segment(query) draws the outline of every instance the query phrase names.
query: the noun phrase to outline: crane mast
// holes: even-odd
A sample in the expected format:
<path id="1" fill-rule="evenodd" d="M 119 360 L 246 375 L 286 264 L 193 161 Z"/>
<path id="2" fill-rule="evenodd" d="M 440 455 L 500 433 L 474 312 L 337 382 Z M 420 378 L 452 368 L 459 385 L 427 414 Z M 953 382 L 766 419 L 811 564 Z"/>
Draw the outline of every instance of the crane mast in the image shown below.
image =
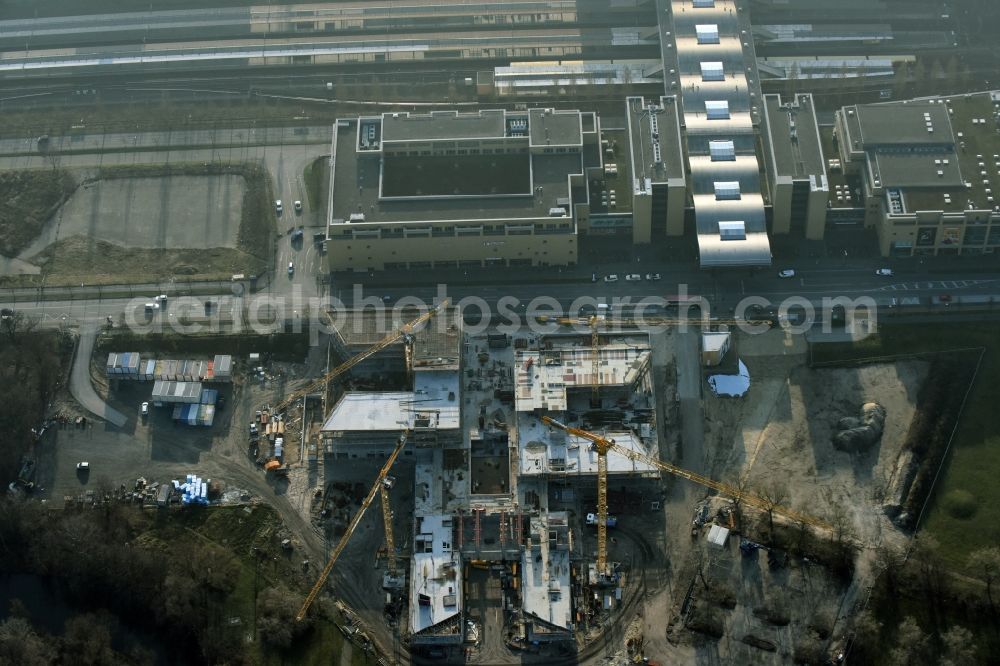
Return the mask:
<path id="1" fill-rule="evenodd" d="M 388 477 L 382 481 L 380 488 L 380 497 L 383 517 L 386 546 L 386 558 L 387 570 L 390 576 L 396 576 L 396 565 L 395 549 L 391 507 L 389 501 L 389 495 L 388 491 L 391 486 L 391 482 Z"/>
<path id="2" fill-rule="evenodd" d="M 409 433 L 409 429 L 403 431 L 394 449 L 381 469 L 366 497 L 341 538 L 334 549 L 328 561 L 316 582 L 308 594 L 296 616 L 296 621 L 302 620 L 327 580 L 335 564 L 342 553 L 360 521 L 373 501 L 375 496 L 384 485 L 385 479 L 390 469 L 405 446 Z"/>

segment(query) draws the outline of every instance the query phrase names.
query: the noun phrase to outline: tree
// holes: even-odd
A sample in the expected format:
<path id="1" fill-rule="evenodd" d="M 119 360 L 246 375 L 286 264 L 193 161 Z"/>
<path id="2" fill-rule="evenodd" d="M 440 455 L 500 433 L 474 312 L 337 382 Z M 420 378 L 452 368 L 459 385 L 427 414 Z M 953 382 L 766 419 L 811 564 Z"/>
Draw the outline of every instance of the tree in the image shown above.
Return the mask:
<path id="1" fill-rule="evenodd" d="M 36 633 L 26 619 L 18 617 L 10 617 L 0 625 L 0 664 L 16 664 L 20 666 L 46 666 L 57 662 L 57 655 L 56 650 L 51 641 L 45 640 Z"/>
<path id="2" fill-rule="evenodd" d="M 944 647 L 940 666 L 975 666 L 978 662 L 976 658 L 975 644 L 972 633 L 963 627 L 955 625 L 941 635 L 942 643 Z"/>
<path id="3" fill-rule="evenodd" d="M 891 651 L 888 662 L 894 666 L 909 666 L 913 664 L 929 663 L 929 653 L 930 641 L 928 636 L 912 616 L 907 616 L 899 625 L 897 633 L 896 647 Z"/>
<path id="4" fill-rule="evenodd" d="M 903 552 L 886 541 L 882 541 L 876 548 L 875 552 L 876 564 L 879 570 L 884 574 L 887 585 L 890 592 L 895 591 L 899 578 L 902 567 L 905 562 L 905 557 Z"/>
<path id="5" fill-rule="evenodd" d="M 65 661 L 69 663 L 82 664 L 86 666 L 112 665 L 118 663 L 117 656 L 112 647 L 112 635 L 117 626 L 117 619 L 108 612 L 97 614 L 89 613 L 73 617 L 67 621 L 64 641 Z"/>
<path id="6" fill-rule="evenodd" d="M 788 492 L 787 487 L 782 483 L 776 481 L 772 481 L 760 491 L 760 496 L 765 502 L 765 509 L 767 513 L 769 521 L 769 529 L 772 539 L 774 534 L 773 513 L 775 508 L 781 506 L 788 498 Z"/>
<path id="7" fill-rule="evenodd" d="M 877 654 L 882 630 L 882 623 L 876 619 L 872 612 L 867 609 L 857 615 L 854 622 L 854 649 L 861 651 L 862 657 L 866 657 L 870 663 Z M 864 663 L 866 659 L 860 659 L 858 663 Z"/>
<path id="8" fill-rule="evenodd" d="M 945 571 L 940 554 L 939 542 L 928 533 L 922 532 L 914 539 L 914 548 L 912 552 L 912 559 L 918 564 L 925 593 L 930 604 L 930 610 L 936 614 L 938 608 L 938 604 L 943 597 L 945 589 L 950 579 Z"/>
<path id="9" fill-rule="evenodd" d="M 288 647 L 294 638 L 310 626 L 311 621 L 308 616 L 300 622 L 295 620 L 296 613 L 301 605 L 302 599 L 284 588 L 268 588 L 261 593 L 258 598 L 257 625 L 259 635 L 264 642 L 280 647 Z"/>
<path id="10" fill-rule="evenodd" d="M 991 588 L 993 582 L 1000 578 L 1000 547 L 994 546 L 988 546 L 976 550 L 971 553 L 968 559 L 968 566 L 975 571 L 975 575 L 986 584 L 987 599 L 991 608 L 993 607 L 992 592 Z"/>

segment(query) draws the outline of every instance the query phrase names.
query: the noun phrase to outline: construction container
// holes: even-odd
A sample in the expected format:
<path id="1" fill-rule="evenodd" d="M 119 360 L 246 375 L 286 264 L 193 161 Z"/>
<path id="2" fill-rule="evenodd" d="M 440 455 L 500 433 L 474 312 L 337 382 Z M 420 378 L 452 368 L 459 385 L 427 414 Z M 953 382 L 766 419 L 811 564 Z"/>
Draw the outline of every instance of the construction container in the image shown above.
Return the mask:
<path id="1" fill-rule="evenodd" d="M 232 371 L 232 357 L 229 355 L 216 355 L 212 362 L 213 377 L 215 381 L 226 382 L 231 381 Z"/>
<path id="2" fill-rule="evenodd" d="M 155 380 L 152 394 L 152 400 L 156 403 L 162 404 L 167 403 L 191 403 L 195 404 L 199 402 L 201 396 L 202 386 L 200 382 L 187 382 Z"/>

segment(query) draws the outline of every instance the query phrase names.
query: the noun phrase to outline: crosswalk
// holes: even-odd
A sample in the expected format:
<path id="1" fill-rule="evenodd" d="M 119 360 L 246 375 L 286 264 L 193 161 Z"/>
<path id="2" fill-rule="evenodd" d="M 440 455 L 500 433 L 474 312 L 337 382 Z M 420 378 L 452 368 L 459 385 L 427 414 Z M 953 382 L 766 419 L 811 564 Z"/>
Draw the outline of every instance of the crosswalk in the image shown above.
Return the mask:
<path id="1" fill-rule="evenodd" d="M 943 289 L 950 290 L 954 290 L 972 287 L 997 281 L 990 279 L 983 279 L 979 280 L 950 280 L 928 281 L 897 283 L 881 287 L 878 291 L 906 291 L 939 290 Z"/>

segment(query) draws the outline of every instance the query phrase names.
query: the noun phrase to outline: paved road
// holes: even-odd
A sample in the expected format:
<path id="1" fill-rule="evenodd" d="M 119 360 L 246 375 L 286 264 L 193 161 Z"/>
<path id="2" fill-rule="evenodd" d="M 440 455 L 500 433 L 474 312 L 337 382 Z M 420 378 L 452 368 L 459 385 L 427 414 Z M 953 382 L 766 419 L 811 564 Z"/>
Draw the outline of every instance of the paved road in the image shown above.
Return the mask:
<path id="1" fill-rule="evenodd" d="M 718 285 L 721 279 L 695 274 L 686 282 L 688 293 L 703 295 L 711 302 L 713 316 L 726 317 L 741 299 L 755 295 L 777 304 L 786 298 L 801 297 L 819 305 L 824 297 L 871 297 L 878 306 L 887 308 L 894 298 L 938 296 L 947 293 L 955 297 L 963 295 L 1000 295 L 1000 279 L 987 275 L 957 273 L 928 280 L 870 277 L 868 268 L 810 273 L 794 280 L 782 280 L 762 275 L 752 279 L 739 279 L 735 291 Z M 43 326 L 72 326 L 87 323 L 102 323 L 109 314 L 118 322 L 129 305 L 133 319 L 139 323 L 166 322 L 184 312 L 182 302 L 196 309 L 207 299 L 217 303 L 218 319 L 226 323 L 234 313 L 264 303 L 263 314 L 282 307 L 286 318 L 293 320 L 307 312 L 310 304 L 325 307 L 325 302 L 309 300 L 322 294 L 314 278 L 322 259 L 314 248 L 301 246 L 284 237 L 279 243 L 279 258 L 295 257 L 295 275 L 289 280 L 286 270 L 278 274 L 268 289 L 253 295 L 234 297 L 233 293 L 194 297 L 191 301 L 172 300 L 169 309 L 146 321 L 141 310 L 146 297 L 16 302 L 3 300 L 3 306 L 18 309 L 38 318 Z M 663 281 L 607 284 L 584 281 L 574 283 L 485 286 L 445 285 L 443 290 L 433 286 L 376 286 L 335 284 L 332 291 L 334 302 L 348 308 L 394 306 L 408 296 L 430 304 L 440 294 L 446 294 L 457 304 L 468 298 L 478 298 L 502 320 L 518 316 L 549 313 L 554 307 L 575 314 L 573 307 L 602 298 L 611 303 L 616 299 L 631 298 L 634 304 L 644 298 L 678 293 L 678 282 L 665 275 Z"/>
<path id="2" fill-rule="evenodd" d="M 69 389 L 74 398 L 85 408 L 96 416 L 120 427 L 126 423 L 126 417 L 105 403 L 95 391 L 91 382 L 90 371 L 90 363 L 97 334 L 96 327 L 86 326 L 81 329 L 70 377 Z"/>

